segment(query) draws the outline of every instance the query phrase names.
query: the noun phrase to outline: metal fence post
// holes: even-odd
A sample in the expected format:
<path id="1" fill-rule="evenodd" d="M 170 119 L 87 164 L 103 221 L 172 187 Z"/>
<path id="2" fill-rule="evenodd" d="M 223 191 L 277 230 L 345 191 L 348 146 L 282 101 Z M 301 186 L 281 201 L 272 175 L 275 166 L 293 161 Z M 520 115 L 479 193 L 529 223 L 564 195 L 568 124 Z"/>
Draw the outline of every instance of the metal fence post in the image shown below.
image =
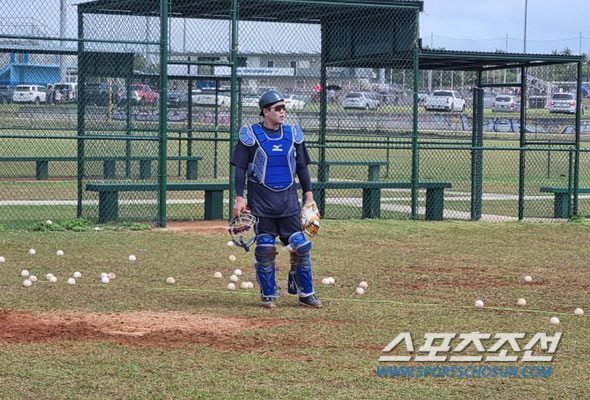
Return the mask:
<path id="1" fill-rule="evenodd" d="M 518 219 L 523 221 L 524 215 L 524 206 L 525 184 L 525 175 L 526 155 L 525 151 L 526 141 L 526 78 L 527 71 L 525 67 L 521 67 L 521 83 L 520 81 L 521 95 L 520 120 L 520 129 L 519 172 L 519 187 L 518 210 Z"/>
<path id="2" fill-rule="evenodd" d="M 167 181 L 167 100 L 168 43 L 168 0 L 160 0 L 160 64 L 159 87 L 159 167 L 158 182 L 159 188 L 158 203 L 159 207 L 158 216 L 158 224 L 161 228 L 166 226 L 166 203 L 167 195 L 166 191 Z"/>

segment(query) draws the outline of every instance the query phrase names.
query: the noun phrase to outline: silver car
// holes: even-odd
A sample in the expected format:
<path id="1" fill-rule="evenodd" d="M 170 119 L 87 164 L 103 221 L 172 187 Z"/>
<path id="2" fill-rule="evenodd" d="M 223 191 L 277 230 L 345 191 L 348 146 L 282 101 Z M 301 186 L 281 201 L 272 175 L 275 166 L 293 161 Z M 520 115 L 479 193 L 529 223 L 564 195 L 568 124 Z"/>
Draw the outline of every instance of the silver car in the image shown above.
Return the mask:
<path id="1" fill-rule="evenodd" d="M 515 112 L 520 109 L 520 105 L 518 101 L 514 96 L 508 95 L 500 95 L 495 98 L 492 104 L 492 112 Z"/>
<path id="2" fill-rule="evenodd" d="M 549 104 L 549 109 L 550 113 L 568 113 L 575 114 L 576 110 L 576 106 L 577 102 L 575 94 L 571 93 L 557 93 L 553 95 Z M 584 106 L 582 105 L 581 109 L 581 113 L 584 114 Z"/>
<path id="3" fill-rule="evenodd" d="M 350 92 L 346 95 L 342 104 L 345 109 L 356 109 L 371 110 L 369 109 L 378 110 L 379 105 L 377 99 L 372 97 L 370 94 L 362 92 Z"/>

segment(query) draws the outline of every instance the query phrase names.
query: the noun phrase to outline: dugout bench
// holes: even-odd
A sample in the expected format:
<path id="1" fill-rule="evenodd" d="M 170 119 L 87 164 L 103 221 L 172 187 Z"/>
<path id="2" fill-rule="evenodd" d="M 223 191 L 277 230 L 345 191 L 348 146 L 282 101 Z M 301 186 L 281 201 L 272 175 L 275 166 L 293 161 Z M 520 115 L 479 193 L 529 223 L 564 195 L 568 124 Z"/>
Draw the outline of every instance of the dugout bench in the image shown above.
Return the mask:
<path id="1" fill-rule="evenodd" d="M 550 193 L 554 193 L 554 218 L 569 218 L 569 203 L 570 195 L 573 194 L 574 190 L 567 187 L 546 186 L 540 188 L 540 192 Z M 578 187 L 578 193 L 590 193 L 590 187 Z"/>

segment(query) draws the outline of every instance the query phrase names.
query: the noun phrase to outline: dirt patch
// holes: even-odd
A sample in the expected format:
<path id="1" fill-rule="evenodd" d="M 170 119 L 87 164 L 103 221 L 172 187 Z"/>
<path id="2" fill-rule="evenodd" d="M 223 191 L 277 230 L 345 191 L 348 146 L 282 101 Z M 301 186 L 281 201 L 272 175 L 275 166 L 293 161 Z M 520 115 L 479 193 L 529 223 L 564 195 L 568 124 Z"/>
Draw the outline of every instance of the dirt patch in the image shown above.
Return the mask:
<path id="1" fill-rule="evenodd" d="M 215 234 L 220 234 L 229 235 L 227 232 L 228 222 L 224 220 L 204 220 L 202 221 L 181 221 L 167 222 L 166 230 L 170 232 L 187 232 L 192 233 Z"/>
<path id="2" fill-rule="evenodd" d="M 96 313 L 66 312 L 67 313 L 11 311 L 0 309 L 0 342 L 11 343 L 33 343 L 67 340 L 87 342 L 102 342 L 143 347 L 175 348 L 193 344 L 198 344 L 225 350 L 247 350 L 251 346 L 256 346 L 255 340 L 250 343 L 242 341 L 238 336 L 243 330 L 254 330 L 292 323 L 286 320 L 272 320 L 249 318 L 222 318 L 205 315 L 171 312 Z"/>

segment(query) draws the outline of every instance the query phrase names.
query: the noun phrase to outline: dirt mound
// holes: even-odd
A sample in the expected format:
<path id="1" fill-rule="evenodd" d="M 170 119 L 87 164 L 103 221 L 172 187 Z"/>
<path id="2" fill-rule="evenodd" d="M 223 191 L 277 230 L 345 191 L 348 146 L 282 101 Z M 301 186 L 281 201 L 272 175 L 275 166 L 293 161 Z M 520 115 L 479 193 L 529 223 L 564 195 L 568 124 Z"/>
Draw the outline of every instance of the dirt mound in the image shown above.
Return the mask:
<path id="1" fill-rule="evenodd" d="M 226 220 L 204 220 L 202 221 L 177 221 L 167 222 L 166 231 L 173 232 L 184 232 L 195 233 L 228 235 L 228 239 L 230 238 L 227 231 L 228 223 Z"/>
<path id="2" fill-rule="evenodd" d="M 207 315 L 191 314 L 179 312 L 151 312 L 147 311 L 128 313 L 36 312 L 0 310 L 0 342 L 11 343 L 53 342 L 63 340 L 91 342 L 103 342 L 145 347 L 179 347 L 192 344 L 199 344 L 226 350 L 245 350 L 244 346 L 256 345 L 252 343 L 248 345 L 242 340 L 235 340 L 241 331 L 257 329 L 289 323 L 288 321 L 256 319 L 252 318 L 220 318 Z"/>

